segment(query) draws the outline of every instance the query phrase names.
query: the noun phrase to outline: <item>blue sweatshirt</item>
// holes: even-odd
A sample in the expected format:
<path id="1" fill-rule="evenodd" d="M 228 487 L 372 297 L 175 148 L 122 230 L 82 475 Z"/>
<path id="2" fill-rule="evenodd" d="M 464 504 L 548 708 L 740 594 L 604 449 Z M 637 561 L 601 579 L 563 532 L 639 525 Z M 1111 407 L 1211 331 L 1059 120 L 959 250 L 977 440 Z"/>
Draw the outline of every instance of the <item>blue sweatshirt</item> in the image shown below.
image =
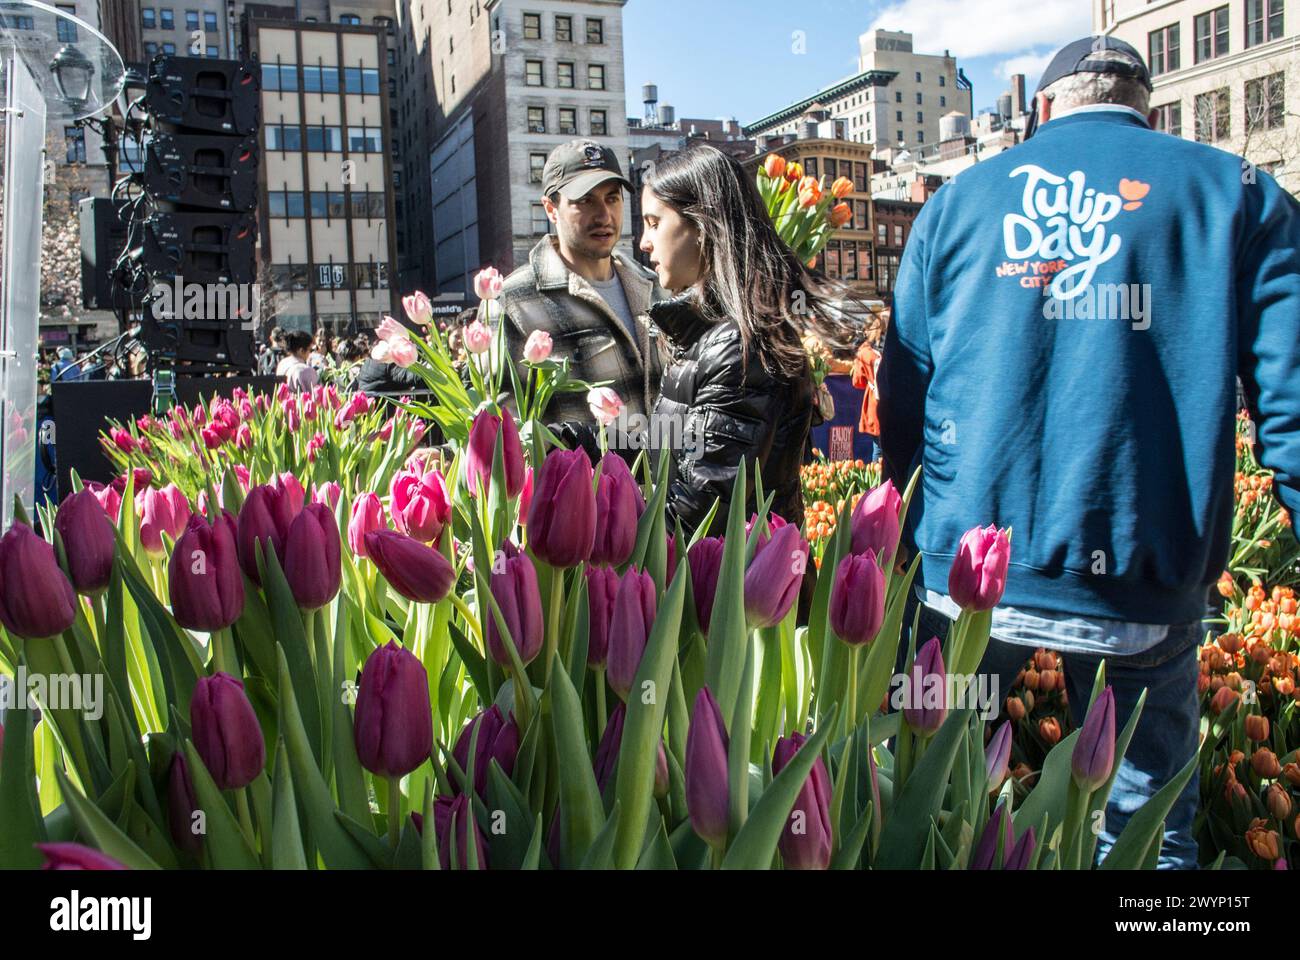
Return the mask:
<path id="1" fill-rule="evenodd" d="M 1270 175 L 1219 149 L 1153 131 L 1134 112 L 1109 110 L 1072 113 L 1046 123 L 1025 143 L 976 165 L 942 187 L 920 212 L 901 261 L 878 382 L 885 473 L 902 486 L 918 464 L 924 469 L 907 520 L 907 538 L 922 554 L 922 583 L 945 594 L 950 564 L 964 530 L 989 523 L 1013 528 L 1005 605 L 1143 623 L 1184 623 L 1203 616 L 1208 588 L 1226 567 L 1234 508 L 1236 377 L 1241 376 L 1257 427 L 1260 461 L 1275 472 L 1274 489 L 1295 522 L 1300 506 L 1300 206 Z"/>

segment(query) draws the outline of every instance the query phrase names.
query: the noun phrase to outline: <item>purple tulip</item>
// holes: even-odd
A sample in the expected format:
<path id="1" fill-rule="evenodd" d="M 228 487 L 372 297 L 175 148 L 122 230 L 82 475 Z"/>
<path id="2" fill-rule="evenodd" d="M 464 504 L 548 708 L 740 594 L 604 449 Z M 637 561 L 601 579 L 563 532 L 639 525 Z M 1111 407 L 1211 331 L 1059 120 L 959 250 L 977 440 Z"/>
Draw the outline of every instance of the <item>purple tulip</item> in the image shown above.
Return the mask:
<path id="1" fill-rule="evenodd" d="M 193 831 L 193 814 L 199 806 L 183 752 L 177 751 L 173 756 L 169 771 L 167 793 L 169 830 L 174 844 L 195 856 L 199 855 L 202 845 L 200 836 Z"/>
<path id="2" fill-rule="evenodd" d="M 1010 549 L 1007 532 L 991 525 L 986 528 L 972 528 L 963 535 L 949 573 L 949 593 L 954 602 L 966 610 L 980 611 L 993 609 L 1001 599 L 1006 583 Z"/>
<path id="3" fill-rule="evenodd" d="M 475 819 L 471 802 L 467 794 L 461 794 L 453 798 L 437 797 L 434 803 L 434 816 L 436 836 L 438 840 L 440 864 L 443 870 L 453 869 L 451 854 L 451 840 L 454 833 L 456 844 L 456 858 L 455 869 L 465 870 L 469 869 L 468 847 L 471 842 L 475 844 L 478 869 L 488 869 L 488 851 L 481 831 Z"/>
<path id="4" fill-rule="evenodd" d="M 484 410 L 474 418 L 469 435 L 466 464 L 468 490 L 473 495 L 489 490 L 497 436 L 501 434 L 506 494 L 509 499 L 519 496 L 524 487 L 525 473 L 524 456 L 516 422 L 508 412 L 502 417 Z"/>
<path id="5" fill-rule="evenodd" d="M 760 540 L 744 579 L 744 600 L 747 619 L 753 627 L 766 627 L 781 623 L 797 599 L 807 567 L 810 549 L 809 545 L 794 525 L 788 524 L 776 528 L 769 540 Z"/>
<path id="6" fill-rule="evenodd" d="M 645 508 L 644 498 L 625 461 L 617 453 L 608 453 L 601 460 L 602 469 L 596 494 L 596 525 L 593 546 L 589 559 L 593 565 L 620 566 L 628 561 L 635 546 L 638 522 Z"/>
<path id="7" fill-rule="evenodd" d="M 12 633 L 28 639 L 47 638 L 62 634 L 76 620 L 77 598 L 72 584 L 57 564 L 52 547 L 24 523 L 15 521 L 8 532 L 0 538 L 0 622 Z"/>
<path id="8" fill-rule="evenodd" d="M 685 793 L 691 824 L 696 833 L 714 848 L 720 847 L 726 842 L 729 826 L 728 736 L 719 708 L 706 685 L 697 696 L 688 733 L 685 764 Z"/>
<path id="9" fill-rule="evenodd" d="M 74 842 L 55 842 L 51 843 L 37 843 L 33 845 L 47 858 L 41 869 L 46 870 L 123 870 L 127 869 L 124 865 L 92 848 Z"/>
<path id="10" fill-rule="evenodd" d="M 923 736 L 932 736 L 943 724 L 947 715 L 947 677 L 940 642 L 937 637 L 927 642 L 916 655 L 913 666 L 908 678 L 908 697 L 903 711 L 906 722 L 917 733 Z M 940 702 L 939 706 L 925 706 L 926 692 L 937 690 Z"/>
<path id="11" fill-rule="evenodd" d="M 1005 857 L 1004 870 L 1022 870 L 1026 869 L 1036 847 L 1036 838 L 1034 826 L 1029 826 Z"/>
<path id="12" fill-rule="evenodd" d="M 609 633 L 614 601 L 620 581 L 617 571 L 610 567 L 589 567 L 585 573 L 588 591 L 589 630 L 587 663 L 592 666 L 599 666 L 605 663 L 608 655 Z"/>
<path id="13" fill-rule="evenodd" d="M 284 572 L 294 598 L 300 608 L 307 610 L 315 610 L 328 604 L 338 592 L 341 584 L 341 538 L 336 519 L 328 506 L 320 503 L 312 503 L 305 506 L 291 524 L 284 546 Z"/>
<path id="14" fill-rule="evenodd" d="M 657 601 L 653 576 L 630 567 L 621 578 L 614 600 L 610 624 L 607 675 L 610 686 L 620 698 L 626 701 L 631 691 L 655 618 Z"/>
<path id="15" fill-rule="evenodd" d="M 698 623 L 704 635 L 708 634 L 725 544 L 722 537 L 703 537 L 688 550 L 687 558 L 690 569 L 692 591 Z"/>
<path id="16" fill-rule="evenodd" d="M 244 587 L 236 555 L 236 524 L 230 513 L 224 511 L 211 526 L 200 514 L 192 514 L 184 532 L 176 543 L 168 563 L 169 588 L 173 616 L 179 625 L 190 630 L 210 633 L 230 626 L 242 615 L 245 600 Z"/>
<path id="17" fill-rule="evenodd" d="M 1005 721 L 994 734 L 986 748 L 985 758 L 989 792 L 998 791 L 1008 774 L 1008 765 L 1012 744 L 1013 724 Z"/>
<path id="18" fill-rule="evenodd" d="M 445 598 L 454 584 L 455 572 L 450 562 L 437 550 L 395 531 L 379 528 L 365 534 L 364 539 L 367 554 L 388 582 L 401 595 L 412 602 L 435 603 Z"/>
<path id="19" fill-rule="evenodd" d="M 1073 778 L 1080 791 L 1085 793 L 1095 791 L 1109 779 L 1114 764 L 1116 715 L 1113 689 L 1107 685 L 1088 712 L 1073 750 L 1071 760 Z"/>
<path id="20" fill-rule="evenodd" d="M 829 869 L 832 852 L 832 831 L 830 819 L 831 783 L 823 757 L 818 756 L 786 820 L 779 843 L 784 865 L 789 869 Z M 773 757 L 772 770 L 774 776 L 778 775 L 806 742 L 806 736 L 796 731 L 789 737 L 779 737 Z"/>
<path id="21" fill-rule="evenodd" d="M 265 764 L 265 744 L 259 722 L 240 680 L 222 671 L 211 676 L 199 678 L 194 689 L 190 712 L 194 746 L 219 790 L 238 789 L 247 786 L 262 772 Z"/>
<path id="22" fill-rule="evenodd" d="M 501 610 L 502 616 L 522 664 L 527 665 L 533 661 L 541 650 L 545 639 L 545 626 L 536 571 L 530 558 L 515 547 L 513 543 L 507 541 L 504 545 L 505 558 L 498 571 L 496 563 L 490 577 L 491 592 Z M 486 612 L 486 637 L 492 659 L 505 668 L 511 665 L 509 651 L 497 626 L 495 617 L 490 610 Z"/>
<path id="23" fill-rule="evenodd" d="M 292 507 L 292 493 L 281 484 L 263 484 L 250 489 L 238 514 L 237 541 L 239 563 L 247 576 L 258 586 L 262 586 L 257 566 L 255 543 L 261 541 L 263 554 L 273 548 L 279 560 L 283 561 L 285 541 L 296 512 Z"/>
<path id="24" fill-rule="evenodd" d="M 400 777 L 414 770 L 429 758 L 432 747 L 432 718 L 426 669 L 414 655 L 391 640 L 387 644 L 372 651 L 364 665 L 357 695 L 354 720 L 355 742 L 359 761 L 369 772 L 386 777 Z"/>
<path id="25" fill-rule="evenodd" d="M 54 525 L 64 545 L 71 582 L 78 593 L 89 596 L 97 596 L 107 589 L 111 579 L 116 544 L 113 525 L 94 493 L 86 488 L 65 498 L 58 508 Z"/>
<path id="26" fill-rule="evenodd" d="M 902 499 L 890 479 L 862 495 L 851 515 L 851 553 L 862 554 L 870 550 L 885 564 L 894 553 L 900 537 L 900 517 Z"/>
<path id="27" fill-rule="evenodd" d="M 885 578 L 873 552 L 869 548 L 864 554 L 846 554 L 837 568 L 831 591 L 829 614 L 832 629 L 841 640 L 852 646 L 860 646 L 873 642 L 881 627 L 885 611 Z"/>
<path id="28" fill-rule="evenodd" d="M 548 454 L 537 474 L 527 524 L 529 544 L 534 554 L 552 567 L 568 568 L 588 559 L 593 548 L 596 523 L 596 500 L 593 488 L 593 473 L 589 459 L 584 451 L 555 449 Z"/>
<path id="29" fill-rule="evenodd" d="M 999 804 L 994 814 L 989 820 L 972 854 L 969 870 L 989 870 L 1001 867 L 1013 845 L 1013 838 L 1011 818 L 1005 802 Z M 998 861 L 998 847 L 999 833 L 1002 837 L 1002 860 Z"/>
<path id="30" fill-rule="evenodd" d="M 506 721 L 499 707 L 494 704 L 471 719 L 462 730 L 453 748 L 453 756 L 463 772 L 468 776 L 470 747 L 477 728 L 474 763 L 474 789 L 480 796 L 484 795 L 491 760 L 496 760 L 507 778 L 512 774 L 519 745 L 519 730 L 513 714 Z M 453 794 L 463 792 L 458 784 L 453 783 Z"/>

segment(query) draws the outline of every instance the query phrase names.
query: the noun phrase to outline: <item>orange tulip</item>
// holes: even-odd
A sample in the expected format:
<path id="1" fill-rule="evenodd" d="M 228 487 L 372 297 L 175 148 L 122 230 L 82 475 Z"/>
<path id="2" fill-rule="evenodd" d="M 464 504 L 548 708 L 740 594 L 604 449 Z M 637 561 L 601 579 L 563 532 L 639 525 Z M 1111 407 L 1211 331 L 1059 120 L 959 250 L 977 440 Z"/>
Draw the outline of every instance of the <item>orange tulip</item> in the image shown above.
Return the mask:
<path id="1" fill-rule="evenodd" d="M 837 200 L 842 199 L 852 192 L 854 188 L 853 182 L 847 178 L 843 177 L 839 177 L 833 183 L 831 189 L 832 194 Z"/>
<path id="2" fill-rule="evenodd" d="M 793 162 L 787 165 L 784 175 L 786 179 L 792 182 L 797 182 L 804 178 L 804 169 L 801 163 Z"/>
<path id="3" fill-rule="evenodd" d="M 1245 732 L 1248 739 L 1258 742 L 1266 741 L 1269 737 L 1269 721 L 1267 717 L 1253 713 L 1245 718 Z"/>
<path id="4" fill-rule="evenodd" d="M 1277 831 L 1267 830 L 1267 821 L 1262 818 L 1255 818 L 1251 823 L 1245 837 L 1247 844 L 1253 853 L 1261 859 L 1273 861 L 1278 859 L 1280 855 L 1280 837 Z"/>
<path id="5" fill-rule="evenodd" d="M 853 220 L 853 212 L 851 207 L 846 203 L 839 203 L 831 209 L 829 219 L 833 228 L 841 228 Z"/>
<path id="6" fill-rule="evenodd" d="M 780 178 L 784 176 L 787 166 L 787 161 L 781 156 L 775 154 L 771 154 L 766 158 L 763 168 L 767 176 L 772 179 Z"/>
<path id="7" fill-rule="evenodd" d="M 1275 779 L 1281 775 L 1281 767 L 1276 755 L 1270 750 L 1266 748 L 1260 748 L 1251 756 L 1251 766 L 1255 773 L 1263 779 Z"/>
<path id="8" fill-rule="evenodd" d="M 1054 717 L 1047 717 L 1039 721 L 1039 732 L 1040 736 L 1049 746 L 1054 745 L 1060 740 L 1062 731 L 1058 720 Z"/>

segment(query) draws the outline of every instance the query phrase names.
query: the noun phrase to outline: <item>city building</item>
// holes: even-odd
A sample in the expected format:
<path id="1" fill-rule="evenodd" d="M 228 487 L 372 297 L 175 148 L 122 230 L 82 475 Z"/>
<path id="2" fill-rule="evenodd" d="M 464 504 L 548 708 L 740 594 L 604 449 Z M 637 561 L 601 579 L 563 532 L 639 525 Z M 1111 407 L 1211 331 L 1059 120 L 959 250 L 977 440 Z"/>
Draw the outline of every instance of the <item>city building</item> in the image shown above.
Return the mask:
<path id="1" fill-rule="evenodd" d="M 888 305 L 892 306 L 892 294 L 905 243 L 910 235 L 912 225 L 927 196 L 923 195 L 919 200 L 873 199 L 872 203 L 875 226 L 875 281 L 877 296 Z M 922 185 L 924 181 L 913 181 Z"/>
<path id="2" fill-rule="evenodd" d="M 552 231 L 540 196 L 542 169 L 550 150 L 569 139 L 591 138 L 626 158 L 629 148 L 625 112 L 622 13 L 627 0 L 408 0 L 399 7 L 400 148 L 408 158 L 403 199 L 411 255 L 400 272 L 403 288 L 419 286 L 452 298 L 472 298 L 472 275 L 487 264 L 507 273 L 524 262 L 538 238 Z M 623 249 L 629 252 L 630 210 L 625 210 Z"/>
<path id="3" fill-rule="evenodd" d="M 1152 107 L 1158 111 L 1156 128 L 1169 134 L 1205 142 L 1241 156 L 1270 173 L 1291 193 L 1300 197 L 1300 4 L 1283 0 L 1197 0 L 1166 0 L 1154 4 L 1139 0 L 1093 0 L 1094 31 L 1126 40 L 1146 57 L 1153 81 Z"/>
<path id="4" fill-rule="evenodd" d="M 293 8 L 248 4 L 241 20 L 241 51 L 261 65 L 262 90 L 259 237 L 260 280 L 270 286 L 274 301 L 273 317 L 262 317 L 287 329 L 326 328 L 336 333 L 375 327 L 385 313 L 397 313 L 398 295 L 391 281 L 396 254 L 392 152 L 389 140 L 390 124 L 386 26 L 349 18 L 341 22 L 296 20 Z"/>
<path id="5" fill-rule="evenodd" d="M 228 8 L 237 6 L 222 0 L 132 0 L 139 10 L 141 50 L 145 61 L 160 53 L 194 57 L 231 58 L 236 57 L 236 40 Z"/>

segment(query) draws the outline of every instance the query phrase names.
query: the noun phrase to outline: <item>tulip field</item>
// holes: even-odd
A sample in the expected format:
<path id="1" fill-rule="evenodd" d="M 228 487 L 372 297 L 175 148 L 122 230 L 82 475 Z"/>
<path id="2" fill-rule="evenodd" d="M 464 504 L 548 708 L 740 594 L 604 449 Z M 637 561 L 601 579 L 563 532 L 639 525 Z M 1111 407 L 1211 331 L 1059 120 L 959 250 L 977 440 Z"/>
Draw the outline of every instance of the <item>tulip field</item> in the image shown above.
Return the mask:
<path id="1" fill-rule="evenodd" d="M 899 564 L 898 543 L 913 491 L 881 483 L 875 464 L 805 471 L 809 519 L 799 528 L 768 512 L 762 477 L 742 468 L 733 499 L 692 531 L 666 523 L 667 459 L 566 451 L 539 417 L 556 391 L 587 391 L 540 341 L 513 358 L 489 329 L 490 297 L 463 371 L 421 298 L 408 298 L 408 313 L 424 333 L 389 327 L 390 353 L 424 378 L 434 399 L 385 403 L 334 390 L 233 396 L 105 427 L 103 442 L 119 476 L 113 484 L 82 484 L 57 507 L 19 518 L 0 541 L 0 673 L 101 678 L 103 700 L 90 710 L 40 690 L 7 705 L 0 752 L 0 866 L 59 869 L 1106 869 L 1154 867 L 1166 812 L 1194 772 L 1201 771 L 1204 862 L 1269 867 L 1297 846 L 1295 543 L 1260 497 L 1238 519 L 1238 553 L 1222 584 L 1225 629 L 1202 652 L 1205 745 L 1099 855 L 1092 813 L 1103 809 L 1138 716 L 1120 725 L 1102 667 L 1081 729 L 1069 730 L 1054 653 L 1038 651 L 987 727 L 967 701 L 1015 545 L 992 525 L 963 536 L 949 581 L 962 613 L 944 644 L 902 622 L 917 563 Z M 947 693 L 888 703 L 901 645 L 907 690 Z M 614 420 L 617 396 L 590 398 L 598 423 Z M 1259 469 L 1245 465 L 1243 490 L 1260 490 Z M 446 442 L 425 445 L 433 423 Z"/>

